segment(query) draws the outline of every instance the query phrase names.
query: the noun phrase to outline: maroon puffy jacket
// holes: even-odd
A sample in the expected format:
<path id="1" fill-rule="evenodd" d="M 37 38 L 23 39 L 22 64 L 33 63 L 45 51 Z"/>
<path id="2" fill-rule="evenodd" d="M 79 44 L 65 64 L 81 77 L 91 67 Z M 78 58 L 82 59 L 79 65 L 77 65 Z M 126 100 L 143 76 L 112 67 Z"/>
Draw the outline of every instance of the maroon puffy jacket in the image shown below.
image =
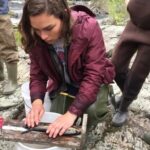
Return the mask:
<path id="1" fill-rule="evenodd" d="M 105 51 L 105 47 L 101 30 L 94 16 L 90 11 L 85 12 L 86 8 L 84 11 L 79 11 L 72 10 L 71 14 L 75 20 L 75 24 L 73 25 L 72 32 L 72 39 L 70 47 L 68 53 L 68 60 L 67 64 L 70 77 L 74 83 L 79 84 L 79 90 L 74 101 L 68 110 L 71 112 L 78 115 L 78 116 L 82 114 L 87 107 L 95 101 L 101 84 L 106 83 L 111 83 L 115 75 L 113 66 L 110 62 L 106 57 Z M 31 65 L 30 72 L 30 90 L 31 100 L 33 101 L 36 99 L 44 99 L 45 92 L 48 90 L 49 92 L 57 88 L 59 84 L 60 78 L 55 72 L 55 68 L 52 64 L 49 53 L 46 46 L 36 45 L 30 52 Z"/>

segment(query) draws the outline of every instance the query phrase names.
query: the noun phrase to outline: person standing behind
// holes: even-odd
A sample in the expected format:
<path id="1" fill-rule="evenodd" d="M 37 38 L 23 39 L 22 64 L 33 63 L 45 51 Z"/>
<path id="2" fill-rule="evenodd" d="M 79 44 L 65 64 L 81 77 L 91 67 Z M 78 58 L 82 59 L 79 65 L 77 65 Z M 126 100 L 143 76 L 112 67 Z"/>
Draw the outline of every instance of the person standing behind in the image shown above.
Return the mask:
<path id="1" fill-rule="evenodd" d="M 129 13 L 130 17 L 130 19 L 125 28 L 115 48 L 112 58 L 112 62 L 115 66 L 116 70 L 116 75 L 115 80 L 122 92 L 122 95 L 118 103 L 118 110 L 114 116 L 112 120 L 113 125 L 116 126 L 121 126 L 126 122 L 128 114 L 128 109 L 129 105 L 133 102 L 134 99 L 136 99 L 141 89 L 144 82 L 150 71 L 150 22 L 149 24 L 150 16 L 150 9 L 149 11 L 150 1 L 148 0 L 130 0 L 127 6 L 127 9 Z M 132 58 L 135 53 L 137 53 L 131 68 L 129 68 L 129 65 Z"/>
<path id="2" fill-rule="evenodd" d="M 15 38 L 13 32 L 13 26 L 10 20 L 10 16 L 8 14 L 9 9 L 8 6 L 8 0 L 0 0 L 0 81 L 3 81 L 4 79 L 4 65 L 3 63 L 7 64 L 6 65 L 8 77 L 8 82 L 4 85 L 2 94 L 3 93 L 5 95 L 11 94 L 16 90 L 17 86 L 17 67 L 18 57 L 18 53 L 15 41 Z"/>

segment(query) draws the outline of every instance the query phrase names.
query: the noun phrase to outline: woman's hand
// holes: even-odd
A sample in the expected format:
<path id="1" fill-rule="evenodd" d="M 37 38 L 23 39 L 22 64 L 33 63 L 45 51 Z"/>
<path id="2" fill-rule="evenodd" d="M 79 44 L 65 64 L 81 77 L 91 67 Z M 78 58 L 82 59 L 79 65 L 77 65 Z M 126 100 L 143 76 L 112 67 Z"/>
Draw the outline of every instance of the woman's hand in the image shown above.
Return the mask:
<path id="1" fill-rule="evenodd" d="M 44 113 L 45 110 L 44 109 L 42 102 L 42 100 L 38 99 L 36 100 L 32 103 L 32 108 L 30 112 L 28 114 L 24 120 L 25 124 L 29 127 L 35 127 L 33 126 L 38 125 L 39 122 Z"/>
<path id="2" fill-rule="evenodd" d="M 61 135 L 59 136 L 63 135 L 66 130 L 73 125 L 75 120 L 76 120 L 77 116 L 78 115 L 73 114 L 68 111 L 69 112 L 67 112 L 63 115 L 57 118 L 54 122 L 55 123 L 50 124 L 46 132 L 48 135 L 49 133 L 49 137 L 56 138 L 57 135 Z"/>

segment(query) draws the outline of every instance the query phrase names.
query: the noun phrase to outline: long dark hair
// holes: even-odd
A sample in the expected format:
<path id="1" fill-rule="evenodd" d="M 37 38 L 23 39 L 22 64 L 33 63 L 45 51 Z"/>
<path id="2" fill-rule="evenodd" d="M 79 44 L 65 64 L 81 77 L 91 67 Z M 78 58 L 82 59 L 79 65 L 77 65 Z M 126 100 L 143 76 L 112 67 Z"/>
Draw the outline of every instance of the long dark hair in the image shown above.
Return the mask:
<path id="1" fill-rule="evenodd" d="M 55 17 L 60 19 L 63 23 L 61 34 L 64 39 L 66 45 L 69 40 L 71 35 L 71 22 L 70 11 L 67 4 L 66 0 L 26 0 L 24 5 L 23 12 L 21 20 L 19 24 L 19 30 L 22 36 L 22 38 L 21 40 L 24 47 L 25 52 L 27 52 L 27 53 L 35 46 L 37 42 L 41 42 L 41 40 L 34 32 L 31 26 L 29 18 L 30 16 L 34 16 L 39 15 L 46 12 L 46 13 L 50 15 L 54 15 Z"/>

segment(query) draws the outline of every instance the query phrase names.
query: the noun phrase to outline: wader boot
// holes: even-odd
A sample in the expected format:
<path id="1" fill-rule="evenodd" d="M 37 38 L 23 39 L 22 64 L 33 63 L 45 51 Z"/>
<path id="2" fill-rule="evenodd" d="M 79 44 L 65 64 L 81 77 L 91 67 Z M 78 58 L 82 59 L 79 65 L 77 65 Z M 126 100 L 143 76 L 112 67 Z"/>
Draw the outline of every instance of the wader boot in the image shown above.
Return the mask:
<path id="1" fill-rule="evenodd" d="M 126 99 L 125 100 L 122 96 L 121 101 L 119 108 L 114 116 L 112 120 L 112 124 L 117 127 L 119 127 L 123 125 L 126 121 L 128 116 L 128 107 L 131 103 L 133 101 Z"/>
<path id="2" fill-rule="evenodd" d="M 94 126 L 98 123 L 103 121 L 109 116 L 108 103 L 109 85 L 104 85 L 106 84 L 102 85 L 101 85 L 100 89 L 97 95 L 96 101 L 87 108 L 85 112 L 86 113 L 88 114 L 88 119 L 87 128 L 89 129 L 93 126 Z M 62 114 L 63 114 L 67 111 L 69 107 L 72 103 L 75 100 L 72 97 L 59 94 L 52 100 L 51 101 L 51 112 L 56 112 Z"/>
<path id="3" fill-rule="evenodd" d="M 12 94 L 16 89 L 17 87 L 17 63 L 6 63 L 6 65 L 8 76 L 8 81 L 4 87 L 3 90 L 3 94 L 6 95 Z"/>
<path id="4" fill-rule="evenodd" d="M 97 95 L 96 101 L 87 108 L 85 112 L 86 113 L 88 114 L 88 119 L 87 128 L 88 130 L 91 129 L 91 128 L 96 126 L 99 122 L 103 122 L 105 120 L 109 117 L 109 111 L 110 113 L 108 106 L 108 101 L 109 89 L 109 85 L 108 85 L 102 84 L 104 85 L 101 85 L 100 89 Z"/>
<path id="5" fill-rule="evenodd" d="M 0 59 L 0 81 L 3 81 L 4 79 L 4 68 L 3 63 Z"/>

